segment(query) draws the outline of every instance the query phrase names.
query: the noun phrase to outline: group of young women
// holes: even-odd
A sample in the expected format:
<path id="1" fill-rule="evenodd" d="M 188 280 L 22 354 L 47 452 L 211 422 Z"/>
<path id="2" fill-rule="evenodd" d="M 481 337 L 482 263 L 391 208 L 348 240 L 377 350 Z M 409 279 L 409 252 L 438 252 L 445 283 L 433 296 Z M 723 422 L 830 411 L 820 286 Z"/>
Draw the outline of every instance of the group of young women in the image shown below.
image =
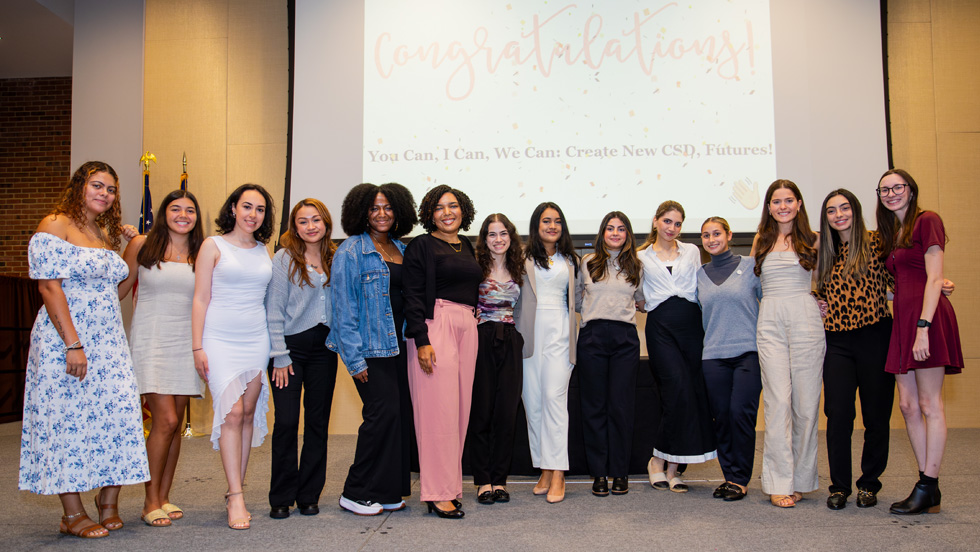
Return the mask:
<path id="1" fill-rule="evenodd" d="M 339 354 L 364 404 L 354 457 L 339 506 L 362 516 L 403 509 L 409 492 L 413 433 L 418 443 L 421 499 L 441 518 L 462 519 L 462 453 L 467 446 L 480 505 L 510 501 L 507 485 L 518 409 L 524 401 L 532 464 L 542 472 L 532 491 L 552 504 L 564 500 L 568 459 L 568 386 L 574 366 L 580 376 L 584 443 L 595 496 L 627 493 L 640 348 L 635 313 L 646 311 L 646 343 L 662 411 L 648 470 L 652 487 L 684 493 L 683 466 L 718 458 L 725 480 L 712 495 L 731 502 L 745 497 L 752 470 L 759 391 L 766 406 L 762 489 L 778 507 L 791 507 L 816 487 L 817 411 L 823 382 L 832 486 L 827 507 L 841 509 L 851 492 L 850 445 L 858 390 L 866 428 L 857 506 L 874 506 L 886 460 L 894 380 L 921 476 L 909 498 L 891 506 L 893 514 L 939 511 L 938 473 L 946 437 L 941 390 L 945 373 L 959 373 L 964 364 L 942 264 L 946 236 L 939 216 L 917 207 L 918 186 L 904 170 L 889 170 L 878 183 L 877 232 L 866 231 L 859 202 L 848 190 L 835 190 L 823 201 L 819 234 L 811 231 L 799 188 L 787 179 L 770 185 L 750 257 L 732 254 L 729 223 L 713 216 L 701 225 L 701 243 L 712 259 L 702 266 L 698 247 L 679 241 L 685 215 L 682 205 L 668 200 L 657 209 L 649 237 L 638 247 L 629 218 L 616 210 L 602 218 L 593 253 L 578 258 L 560 206 L 543 202 L 533 211 L 525 245 L 505 214 L 486 216 L 474 247 L 462 234 L 474 223 L 475 206 L 463 191 L 442 185 L 429 190 L 417 208 L 410 191 L 399 184 L 358 184 L 344 198 L 340 223 L 348 238 L 337 248 L 331 239 L 333 220 L 321 201 L 305 198 L 292 209 L 279 251 L 270 259 L 265 245 L 273 235 L 273 199 L 260 185 L 243 184 L 228 197 L 215 220 L 218 235 L 204 239 L 197 200 L 187 191 L 173 191 L 161 202 L 156 225 L 144 236 L 121 224 L 116 173 L 105 163 L 87 162 L 75 172 L 58 206 L 40 225 L 29 246 L 30 276 L 38 280 L 44 303 L 32 333 L 23 425 L 20 488 L 62 497 L 62 533 L 99 538 L 123 526 L 116 507 L 120 484 L 146 483 L 142 520 L 153 527 L 169 526 L 184 514 L 169 498 L 180 447 L 179 430 L 189 397 L 201 397 L 206 381 L 213 400 L 212 444 L 219 450 L 228 485 L 226 500 L 229 528 L 248 529 L 251 518 L 241 494 L 251 448 L 264 441 L 270 392 L 276 407 L 269 497 L 271 518 L 287 518 L 293 505 L 304 515 L 315 515 L 325 480 L 327 429 Z M 132 291 L 136 307 L 127 345 L 118 300 Z M 88 518 L 78 494 L 95 487 L 98 522 Z M 143 442 L 139 395 L 152 412 L 152 430 Z M 303 449 L 296 455 L 301 396 L 305 413 Z M 426 232 L 405 246 L 401 240 L 418 223 Z M 131 240 L 120 260 L 121 235 Z M 894 288 L 894 318 L 887 309 Z"/>

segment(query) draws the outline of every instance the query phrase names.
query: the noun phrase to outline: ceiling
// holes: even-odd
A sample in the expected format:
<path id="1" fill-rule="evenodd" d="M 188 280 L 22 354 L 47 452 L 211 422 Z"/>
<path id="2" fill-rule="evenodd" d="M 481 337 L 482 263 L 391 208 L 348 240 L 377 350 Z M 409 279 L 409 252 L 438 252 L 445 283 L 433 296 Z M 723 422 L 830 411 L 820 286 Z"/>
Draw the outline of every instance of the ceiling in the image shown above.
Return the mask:
<path id="1" fill-rule="evenodd" d="M 0 0 L 0 79 L 63 76 L 70 76 L 72 72 L 73 29 L 75 0 Z"/>

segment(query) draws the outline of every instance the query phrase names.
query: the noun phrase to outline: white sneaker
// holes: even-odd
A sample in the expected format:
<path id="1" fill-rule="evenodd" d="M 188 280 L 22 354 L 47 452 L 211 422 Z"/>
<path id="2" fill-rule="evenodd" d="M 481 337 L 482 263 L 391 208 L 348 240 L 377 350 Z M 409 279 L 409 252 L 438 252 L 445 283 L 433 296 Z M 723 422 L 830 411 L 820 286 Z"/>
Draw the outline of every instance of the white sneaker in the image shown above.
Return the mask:
<path id="1" fill-rule="evenodd" d="M 381 514 L 383 510 L 382 506 L 378 503 L 367 501 L 357 501 L 351 500 L 343 496 L 341 496 L 339 500 L 340 507 L 358 515 L 367 516 L 371 516 Z"/>
<path id="2" fill-rule="evenodd" d="M 406 506 L 406 501 L 402 500 L 397 503 L 385 504 L 381 504 L 384 511 L 398 511 L 404 509 Z"/>

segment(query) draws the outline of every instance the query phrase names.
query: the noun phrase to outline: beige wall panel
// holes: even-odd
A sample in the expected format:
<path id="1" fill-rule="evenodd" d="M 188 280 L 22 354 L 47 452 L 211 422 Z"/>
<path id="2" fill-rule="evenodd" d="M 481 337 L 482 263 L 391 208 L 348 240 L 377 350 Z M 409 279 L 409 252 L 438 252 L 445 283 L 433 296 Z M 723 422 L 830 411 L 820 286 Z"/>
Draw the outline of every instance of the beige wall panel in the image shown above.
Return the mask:
<path id="1" fill-rule="evenodd" d="M 888 62 L 892 149 L 895 166 L 905 168 L 919 181 L 935 182 L 937 171 L 935 115 L 935 103 L 933 87 L 933 59 L 931 43 L 931 29 L 929 23 L 897 24 L 889 23 Z M 925 200 L 932 202 L 937 196 L 932 192 L 926 190 Z"/>
<path id="2" fill-rule="evenodd" d="M 888 0 L 888 22 L 891 23 L 929 22 L 931 18 L 930 0 Z"/>
<path id="3" fill-rule="evenodd" d="M 980 132 L 980 111 L 977 100 L 977 91 L 980 86 L 980 52 L 980 35 L 976 32 L 980 24 L 980 3 L 975 0 L 934 0 L 933 5 L 933 40 L 936 96 L 937 130 L 941 132 Z"/>
<path id="4" fill-rule="evenodd" d="M 977 394 L 980 389 L 980 360 L 974 358 L 966 360 L 966 366 L 961 374 L 946 376 L 944 383 L 944 397 L 946 409 L 947 426 L 951 428 L 964 427 L 975 428 L 980 427 L 980 410 L 977 406 Z"/>
<path id="5" fill-rule="evenodd" d="M 228 32 L 228 0 L 145 0 L 145 38 L 147 42 L 161 40 L 225 38 Z"/>
<path id="6" fill-rule="evenodd" d="M 288 82 L 288 43 L 286 3 L 261 0 L 239 0 L 229 14 L 228 107 L 229 120 L 228 144 L 249 144 L 286 143 L 287 134 Z"/>
<path id="7" fill-rule="evenodd" d="M 329 434 L 356 434 L 362 421 L 361 414 L 362 404 L 352 379 L 343 363 L 339 361 L 339 364 L 329 427 Z"/>
<path id="8" fill-rule="evenodd" d="M 159 162 L 152 169 L 151 185 L 154 198 L 160 197 L 179 183 L 182 153 L 187 152 L 190 187 L 200 201 L 206 234 L 214 233 L 213 220 L 226 196 L 226 141 L 227 41 L 223 39 L 158 41 L 146 43 L 144 102 L 144 150 L 149 150 L 157 156 Z"/>
<path id="9" fill-rule="evenodd" d="M 964 354 L 966 358 L 980 359 L 980 342 L 969 337 L 976 335 L 980 325 L 980 269 L 980 260 L 970 238 L 976 233 L 977 176 L 980 172 L 980 133 L 940 133 L 939 138 L 939 149 L 940 173 L 939 186 L 941 193 L 939 208 L 950 240 L 945 253 L 944 275 L 957 283 L 957 289 L 951 300 L 956 311 Z M 974 392 L 980 392 L 980 387 L 975 387 Z"/>

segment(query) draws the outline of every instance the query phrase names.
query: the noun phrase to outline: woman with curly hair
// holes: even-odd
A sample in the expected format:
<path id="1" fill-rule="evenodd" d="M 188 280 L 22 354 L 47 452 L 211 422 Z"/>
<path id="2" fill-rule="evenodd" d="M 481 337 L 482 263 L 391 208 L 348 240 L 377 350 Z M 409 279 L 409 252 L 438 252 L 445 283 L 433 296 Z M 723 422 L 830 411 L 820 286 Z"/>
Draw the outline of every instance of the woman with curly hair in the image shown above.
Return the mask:
<path id="1" fill-rule="evenodd" d="M 267 317 L 272 349 L 272 366 L 270 370 L 275 416 L 272 440 L 272 464 L 269 496 L 270 518 L 281 519 L 289 517 L 289 507 L 295 503 L 303 515 L 319 514 L 318 502 L 326 479 L 328 427 L 337 369 L 337 354 L 326 347 L 331 331 L 330 283 L 332 258 L 336 247 L 331 239 L 332 219 L 326 207 L 319 200 L 308 198 L 297 202 L 290 212 L 287 231 L 280 237 L 281 249 L 274 255 L 272 276 L 266 296 Z M 301 399 L 304 407 L 304 434 L 302 455 L 296 458 Z"/>
<path id="2" fill-rule="evenodd" d="M 592 493 L 596 496 L 606 496 L 610 493 L 607 477 L 613 478 L 612 494 L 620 495 L 628 493 L 628 477 L 633 435 L 636 379 L 640 361 L 640 347 L 635 321 L 636 304 L 643 305 L 642 270 L 630 221 L 624 213 L 614 210 L 603 218 L 595 239 L 595 252 L 584 257 L 581 264 L 581 277 L 577 295 L 581 297 L 581 312 L 582 326 L 577 344 L 577 367 L 579 376 L 585 448 L 589 470 L 594 478 Z"/>
<path id="3" fill-rule="evenodd" d="M 119 287 L 123 296 L 137 284 L 133 297 L 134 307 L 130 336 L 130 345 L 139 388 L 152 418 L 152 425 L 146 442 L 151 478 L 146 484 L 143 517 L 145 524 L 156 527 L 164 527 L 183 517 L 183 510 L 169 502 L 169 496 L 181 447 L 181 425 L 190 398 L 204 396 L 204 385 L 195 370 L 191 342 L 191 308 L 194 291 L 194 263 L 204 238 L 197 200 L 191 192 L 175 189 L 161 201 L 153 227 L 145 236 L 138 236 L 129 243 L 123 256 L 130 268 L 130 275 Z"/>
<path id="4" fill-rule="evenodd" d="M 514 324 L 514 307 L 519 298 L 523 275 L 523 265 L 521 240 L 512 222 L 504 214 L 496 213 L 488 216 L 483 223 L 477 241 L 476 256 L 484 277 L 479 287 L 477 332 L 479 340 L 473 388 L 472 403 L 467 434 L 470 463 L 480 505 L 511 500 L 505 486 L 512 459 L 515 425 L 521 397 L 523 372 L 522 365 L 523 339 Z"/>
<path id="5" fill-rule="evenodd" d="M 532 491 L 535 495 L 545 495 L 549 503 L 561 502 L 565 496 L 565 471 L 569 470 L 568 449 L 569 422 L 567 404 L 569 382 L 575 361 L 577 328 L 575 313 L 576 303 L 575 287 L 579 276 L 579 261 L 563 213 L 557 203 L 543 202 L 532 212 L 524 258 L 525 279 L 514 315 L 516 327 L 524 339 L 524 379 L 522 396 L 526 414 L 532 465 L 542 471 Z"/>
<path id="6" fill-rule="evenodd" d="M 413 414 L 408 382 L 405 344 L 402 335 L 405 316 L 402 290 L 404 245 L 399 238 L 409 233 L 417 222 L 415 201 L 408 189 L 397 183 L 378 185 L 365 183 L 353 187 L 343 201 L 340 225 L 348 237 L 335 252 L 331 273 L 331 297 L 333 325 L 328 346 L 337 351 L 351 375 L 362 402 L 362 423 L 359 429 L 355 453 L 339 502 L 342 508 L 360 515 L 375 515 L 387 510 L 400 510 L 406 506 L 402 497 L 411 495 L 411 447 Z"/>
<path id="7" fill-rule="evenodd" d="M 796 184 L 788 180 L 776 180 L 768 187 L 761 219 L 751 252 L 755 259 L 754 273 L 760 277 L 762 291 L 757 328 L 757 345 L 760 363 L 766 429 L 762 465 L 762 487 L 773 505 L 782 508 L 792 507 L 803 498 L 803 493 L 818 489 L 817 456 L 817 427 L 823 363 L 826 345 L 820 310 L 811 292 L 812 272 L 816 267 L 818 235 L 811 230 L 802 195 Z"/>
<path id="8" fill-rule="evenodd" d="M 255 184 L 244 184 L 233 191 L 222 206 L 215 221 L 220 235 L 207 238 L 200 249 L 195 268 L 195 289 L 192 311 L 192 348 L 197 373 L 208 383 L 212 396 L 214 412 L 211 440 L 215 449 L 219 450 L 228 485 L 226 500 L 229 528 L 249 529 L 251 517 L 246 508 L 242 489 L 251 447 L 259 446 L 268 432 L 266 419 L 269 397 L 269 385 L 266 374 L 271 348 L 265 305 L 266 290 L 273 273 L 271 260 L 265 246 L 273 232 L 274 208 L 272 198 L 264 188 Z"/>
<path id="9" fill-rule="evenodd" d="M 415 420 L 420 466 L 421 500 L 428 503 L 428 510 L 442 517 L 457 519 L 463 517 L 463 512 L 455 501 L 462 497 L 462 456 L 469 416 L 478 343 L 476 310 L 483 273 L 468 239 L 458 233 L 471 227 L 475 212 L 472 202 L 463 192 L 445 185 L 433 187 L 424 197 L 419 208 L 419 221 L 428 233 L 417 237 L 406 248 L 404 262 L 405 336 L 408 340 L 408 375 Z"/>
<path id="10" fill-rule="evenodd" d="M 879 197 L 876 213 L 882 248 L 879 256 L 895 279 L 894 317 L 885 371 L 895 375 L 899 396 L 899 404 L 919 470 L 919 479 L 907 499 L 891 504 L 890 513 L 897 514 L 939 513 L 941 504 L 938 477 L 947 435 L 942 389 L 945 375 L 961 373 L 964 365 L 956 316 L 949 299 L 942 295 L 944 251 L 947 239 L 943 222 L 936 212 L 922 210 L 918 205 L 918 185 L 909 173 L 900 168 L 884 172 L 876 189 Z"/>
<path id="11" fill-rule="evenodd" d="M 59 531 L 84 538 L 104 537 L 123 526 L 117 510 L 120 486 L 149 480 L 137 384 L 122 322 L 117 285 L 129 275 L 126 264 L 116 252 L 122 235 L 135 237 L 135 227 L 121 227 L 117 175 L 109 164 L 92 160 L 77 168 L 54 211 L 41 221 L 29 245 L 29 274 L 36 280 L 44 303 L 32 330 L 25 385 L 19 488 L 40 494 L 59 494 L 64 512 Z M 78 494 L 101 486 L 95 500 L 100 522 L 89 519 Z"/>

